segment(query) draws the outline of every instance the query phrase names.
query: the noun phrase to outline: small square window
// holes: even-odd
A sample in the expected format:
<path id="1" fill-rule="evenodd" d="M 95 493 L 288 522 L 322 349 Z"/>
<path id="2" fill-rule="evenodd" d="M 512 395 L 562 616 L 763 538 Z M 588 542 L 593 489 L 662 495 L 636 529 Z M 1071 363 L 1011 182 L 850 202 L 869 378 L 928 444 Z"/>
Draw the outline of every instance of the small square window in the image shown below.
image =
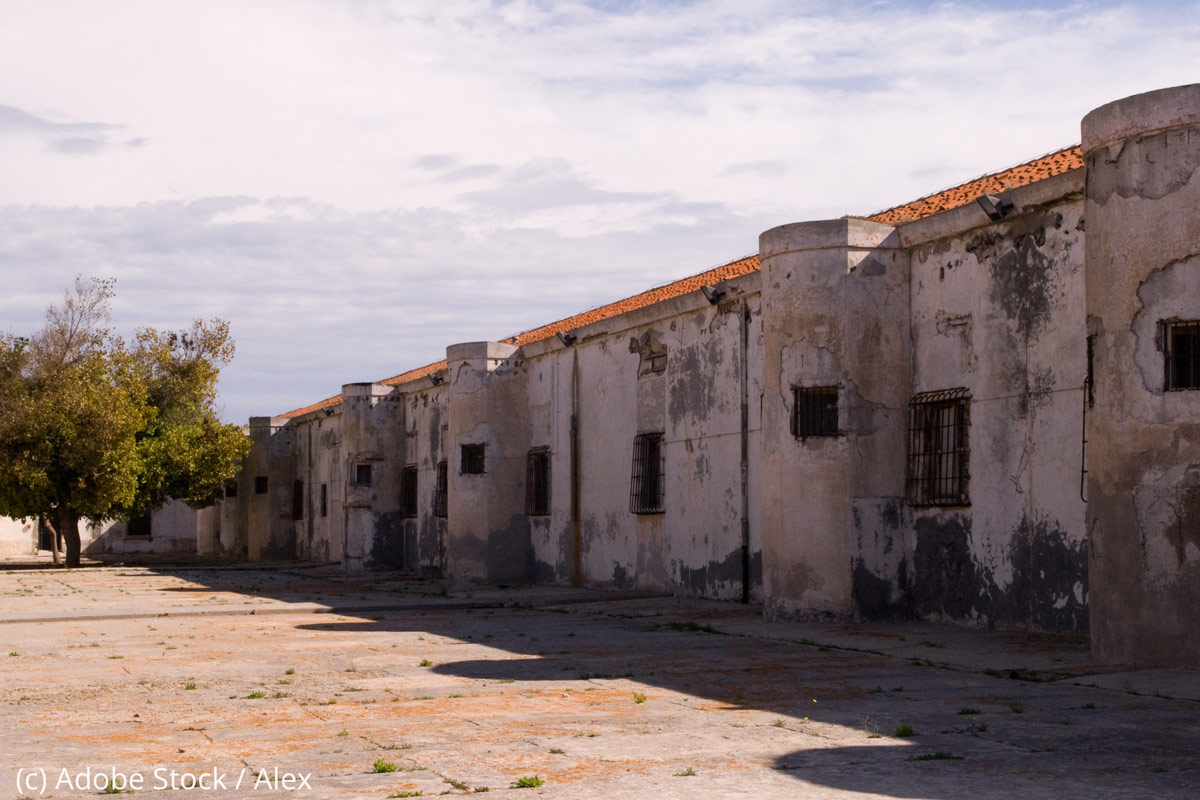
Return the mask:
<path id="1" fill-rule="evenodd" d="M 360 463 L 355 465 L 355 485 L 360 486 L 367 487 L 372 485 L 372 479 L 373 465 L 370 463 Z"/>
<path id="2" fill-rule="evenodd" d="M 238 495 L 238 487 L 236 481 L 231 481 L 224 486 L 224 496 L 227 498 L 236 498 Z"/>
<path id="3" fill-rule="evenodd" d="M 550 515 L 550 447 L 540 447 L 532 450 L 527 454 L 526 509 L 527 515 Z"/>
<path id="4" fill-rule="evenodd" d="M 639 434 L 635 436 L 630 495 L 630 512 L 637 514 L 663 513 L 664 473 L 663 432 Z"/>
<path id="5" fill-rule="evenodd" d="M 800 438 L 817 437 L 835 437 L 839 435 L 838 418 L 838 389 L 835 385 L 824 387 L 797 387 L 793 388 L 794 404 L 793 433 Z"/>
<path id="6" fill-rule="evenodd" d="M 321 517 L 327 517 L 328 513 L 328 499 L 327 484 L 320 484 L 320 513 Z"/>
<path id="7" fill-rule="evenodd" d="M 152 535 L 152 521 L 149 514 L 134 517 L 127 522 L 126 529 L 126 538 L 145 539 L 150 539 Z"/>
<path id="8" fill-rule="evenodd" d="M 485 471 L 485 456 L 486 444 L 478 443 L 480 444 L 465 444 L 461 445 L 461 474 L 483 474 Z"/>
<path id="9" fill-rule="evenodd" d="M 1165 359 L 1165 390 L 1181 390 L 1200 389 L 1200 321 L 1163 321 L 1162 326 L 1162 340 Z"/>
<path id="10" fill-rule="evenodd" d="M 406 518 L 415 518 L 418 514 L 418 469 L 416 465 L 408 465 L 402 468 L 401 475 L 400 495 L 401 515 Z"/>
<path id="11" fill-rule="evenodd" d="M 437 463 L 436 479 L 433 497 L 433 512 L 436 517 L 444 518 L 448 517 L 448 462 L 444 460 Z"/>
<path id="12" fill-rule="evenodd" d="M 254 480 L 254 490 L 255 494 L 268 494 L 268 476 L 256 476 Z"/>
<path id="13" fill-rule="evenodd" d="M 969 395 L 965 388 L 920 394 L 914 397 L 910 406 L 909 436 L 907 470 L 908 501 L 917 506 L 968 505 L 969 451 L 968 445 Z"/>

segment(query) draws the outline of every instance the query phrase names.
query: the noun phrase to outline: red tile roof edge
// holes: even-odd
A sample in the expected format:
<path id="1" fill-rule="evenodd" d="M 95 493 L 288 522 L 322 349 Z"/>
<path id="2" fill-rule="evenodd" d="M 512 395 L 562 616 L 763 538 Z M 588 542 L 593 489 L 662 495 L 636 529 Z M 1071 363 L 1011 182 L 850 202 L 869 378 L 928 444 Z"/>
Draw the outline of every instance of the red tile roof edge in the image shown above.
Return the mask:
<path id="1" fill-rule="evenodd" d="M 1080 145 L 1073 145 L 996 172 L 983 175 L 958 185 L 936 192 L 913 201 L 866 216 L 869 220 L 894 225 L 899 225 L 929 216 L 939 212 L 966 205 L 982 195 L 995 193 L 1030 184 L 1084 166 Z"/>
<path id="2" fill-rule="evenodd" d="M 967 204 L 979 196 L 1030 184 L 1084 166 L 1080 145 L 1073 145 L 994 173 L 990 173 L 898 206 L 868 215 L 865 219 L 893 225 L 899 225 Z M 758 254 L 753 254 L 685 278 L 656 287 L 643 292 L 500 340 L 520 346 L 658 303 L 698 290 L 702 286 L 752 273 L 760 269 Z M 396 386 L 446 369 L 446 360 L 441 360 L 383 380 L 383 385 Z M 279 416 L 293 418 L 340 404 L 342 399 L 340 394 Z"/>
<path id="3" fill-rule="evenodd" d="M 613 318 L 627 312 L 653 305 L 697 290 L 703 285 L 715 283 L 759 271 L 759 257 L 754 254 L 679 280 L 656 287 L 635 295 L 499 340 L 520 346 L 549 338 L 560 332 L 566 332 L 591 323 Z M 441 360 L 380 381 L 384 385 L 394 386 L 422 378 L 445 369 L 448 362 Z M 279 415 L 285 418 L 293 418 L 341 404 L 341 395 Z"/>

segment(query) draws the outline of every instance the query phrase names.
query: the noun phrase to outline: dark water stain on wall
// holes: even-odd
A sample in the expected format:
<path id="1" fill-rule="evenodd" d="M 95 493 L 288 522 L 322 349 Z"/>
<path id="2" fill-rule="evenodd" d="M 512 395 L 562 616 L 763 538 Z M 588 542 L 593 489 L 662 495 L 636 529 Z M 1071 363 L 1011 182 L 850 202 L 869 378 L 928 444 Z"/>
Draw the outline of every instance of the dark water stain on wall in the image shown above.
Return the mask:
<path id="1" fill-rule="evenodd" d="M 991 571 L 976 562 L 970 550 L 971 520 L 950 514 L 917 519 L 912 588 L 915 612 L 920 616 L 942 616 L 962 620 L 983 620 L 994 623 L 1009 623 L 1046 630 L 1080 632 L 1088 631 L 1087 586 L 1087 556 L 1085 542 L 1073 540 L 1054 520 L 1031 522 L 1024 518 L 1011 537 L 1008 556 L 1014 569 L 1012 582 L 1002 589 L 995 583 Z"/>
<path id="2" fill-rule="evenodd" d="M 503 528 L 492 530 L 488 535 L 485 561 L 488 573 L 488 580 L 492 582 L 521 583 L 532 581 L 534 573 L 533 567 L 534 559 L 529 519 L 525 514 L 515 514 L 510 517 L 509 524 Z"/>
<path id="3" fill-rule="evenodd" d="M 619 590 L 631 590 L 634 586 L 634 581 L 628 570 L 618 562 L 614 561 L 612 575 L 612 586 Z"/>
<path id="4" fill-rule="evenodd" d="M 730 552 L 722 561 L 711 561 L 700 567 L 680 566 L 679 588 L 689 595 L 702 597 L 711 595 L 720 587 L 741 587 L 743 576 L 742 551 L 740 547 Z M 762 551 L 758 550 L 750 553 L 750 584 L 752 590 L 761 585 L 762 565 Z"/>
<path id="5" fill-rule="evenodd" d="M 724 355 L 718 339 L 714 337 L 698 343 L 681 348 L 671 373 L 672 379 L 669 388 L 668 412 L 672 421 L 678 425 L 687 415 L 697 419 L 707 418 L 716 402 L 716 375 L 718 366 L 722 363 Z"/>
<path id="6" fill-rule="evenodd" d="M 907 587 L 907 562 L 902 560 L 897 567 L 897 579 L 895 583 L 872 572 L 863 559 L 855 558 L 852 576 L 852 594 L 855 611 L 858 616 L 868 619 L 907 619 L 913 617 L 913 603 Z"/>
<path id="7" fill-rule="evenodd" d="M 970 519 L 956 514 L 941 514 L 930 517 L 921 517 L 915 520 L 916 542 L 913 558 L 913 589 L 914 611 L 921 617 L 940 614 L 956 619 L 972 619 L 980 610 L 980 604 L 985 605 L 990 582 L 981 574 L 970 552 Z"/>
<path id="8" fill-rule="evenodd" d="M 404 569 L 406 567 L 405 558 L 406 553 L 403 517 L 397 512 L 385 512 L 376 514 L 373 534 L 371 554 L 369 560 L 370 566 L 377 568 Z"/>
<path id="9" fill-rule="evenodd" d="M 1020 236 L 992 262 L 989 270 L 991 279 L 990 300 L 1015 322 L 1022 336 L 1027 337 L 1050 317 L 1052 305 L 1053 271 L 1054 261 L 1041 250 L 1045 237 L 1044 228 L 1032 233 Z"/>
<path id="10" fill-rule="evenodd" d="M 1055 520 L 1040 520 L 1035 523 L 1024 517 L 1011 539 L 1010 556 L 1014 571 L 1012 583 L 1002 591 L 995 589 L 995 614 L 998 619 L 1018 622 L 1043 630 L 1086 632 L 1088 628 L 1087 587 L 1087 553 L 1085 540 L 1073 541 Z"/>

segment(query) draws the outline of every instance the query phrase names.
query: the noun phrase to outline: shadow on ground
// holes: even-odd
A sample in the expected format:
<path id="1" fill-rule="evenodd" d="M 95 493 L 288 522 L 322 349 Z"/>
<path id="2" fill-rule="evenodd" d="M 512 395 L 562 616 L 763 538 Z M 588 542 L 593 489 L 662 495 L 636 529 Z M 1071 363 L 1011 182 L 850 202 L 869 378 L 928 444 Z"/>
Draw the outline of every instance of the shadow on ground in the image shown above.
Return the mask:
<path id="1" fill-rule="evenodd" d="M 215 590 L 295 602 L 317 600 L 344 619 L 297 626 L 304 630 L 335 633 L 425 632 L 501 650 L 503 657 L 457 661 L 430 666 L 437 673 L 474 680 L 503 682 L 630 681 L 629 691 L 651 686 L 731 709 L 753 709 L 777 716 L 774 726 L 814 737 L 806 745 L 770 760 L 769 767 L 810 785 L 896 798 L 944 798 L 1017 796 L 1074 798 L 1192 797 L 1200 779 L 1200 720 L 1196 704 L 1062 684 L 1005 679 L 812 643 L 779 641 L 744 632 L 760 613 L 754 607 L 668 598 L 618 599 L 563 590 L 560 597 L 522 591 L 439 597 L 440 583 L 408 581 L 393 575 L 348 578 L 316 569 L 248 571 L 178 567 L 156 570 Z M 739 635 L 722 634 L 719 627 L 738 622 Z M 828 725 L 855 735 L 829 737 Z"/>

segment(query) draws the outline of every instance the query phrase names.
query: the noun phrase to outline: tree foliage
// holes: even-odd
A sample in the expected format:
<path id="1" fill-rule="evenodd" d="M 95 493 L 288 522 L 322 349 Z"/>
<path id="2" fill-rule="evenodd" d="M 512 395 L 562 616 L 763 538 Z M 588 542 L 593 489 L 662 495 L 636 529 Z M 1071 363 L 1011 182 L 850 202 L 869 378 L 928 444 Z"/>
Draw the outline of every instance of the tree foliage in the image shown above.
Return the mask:
<path id="1" fill-rule="evenodd" d="M 226 321 L 195 321 L 189 330 L 171 333 L 142 328 L 128 345 L 109 330 L 112 281 L 78 279 L 61 306 L 50 306 L 43 329 L 29 338 L 0 333 L 0 515 L 56 519 L 67 546 L 67 565 L 79 564 L 78 518 L 129 518 L 148 513 L 173 497 L 198 508 L 211 504 L 225 483 L 235 475 L 250 445 L 238 427 L 220 423 L 214 408 L 219 370 L 233 358 L 234 348 Z"/>

